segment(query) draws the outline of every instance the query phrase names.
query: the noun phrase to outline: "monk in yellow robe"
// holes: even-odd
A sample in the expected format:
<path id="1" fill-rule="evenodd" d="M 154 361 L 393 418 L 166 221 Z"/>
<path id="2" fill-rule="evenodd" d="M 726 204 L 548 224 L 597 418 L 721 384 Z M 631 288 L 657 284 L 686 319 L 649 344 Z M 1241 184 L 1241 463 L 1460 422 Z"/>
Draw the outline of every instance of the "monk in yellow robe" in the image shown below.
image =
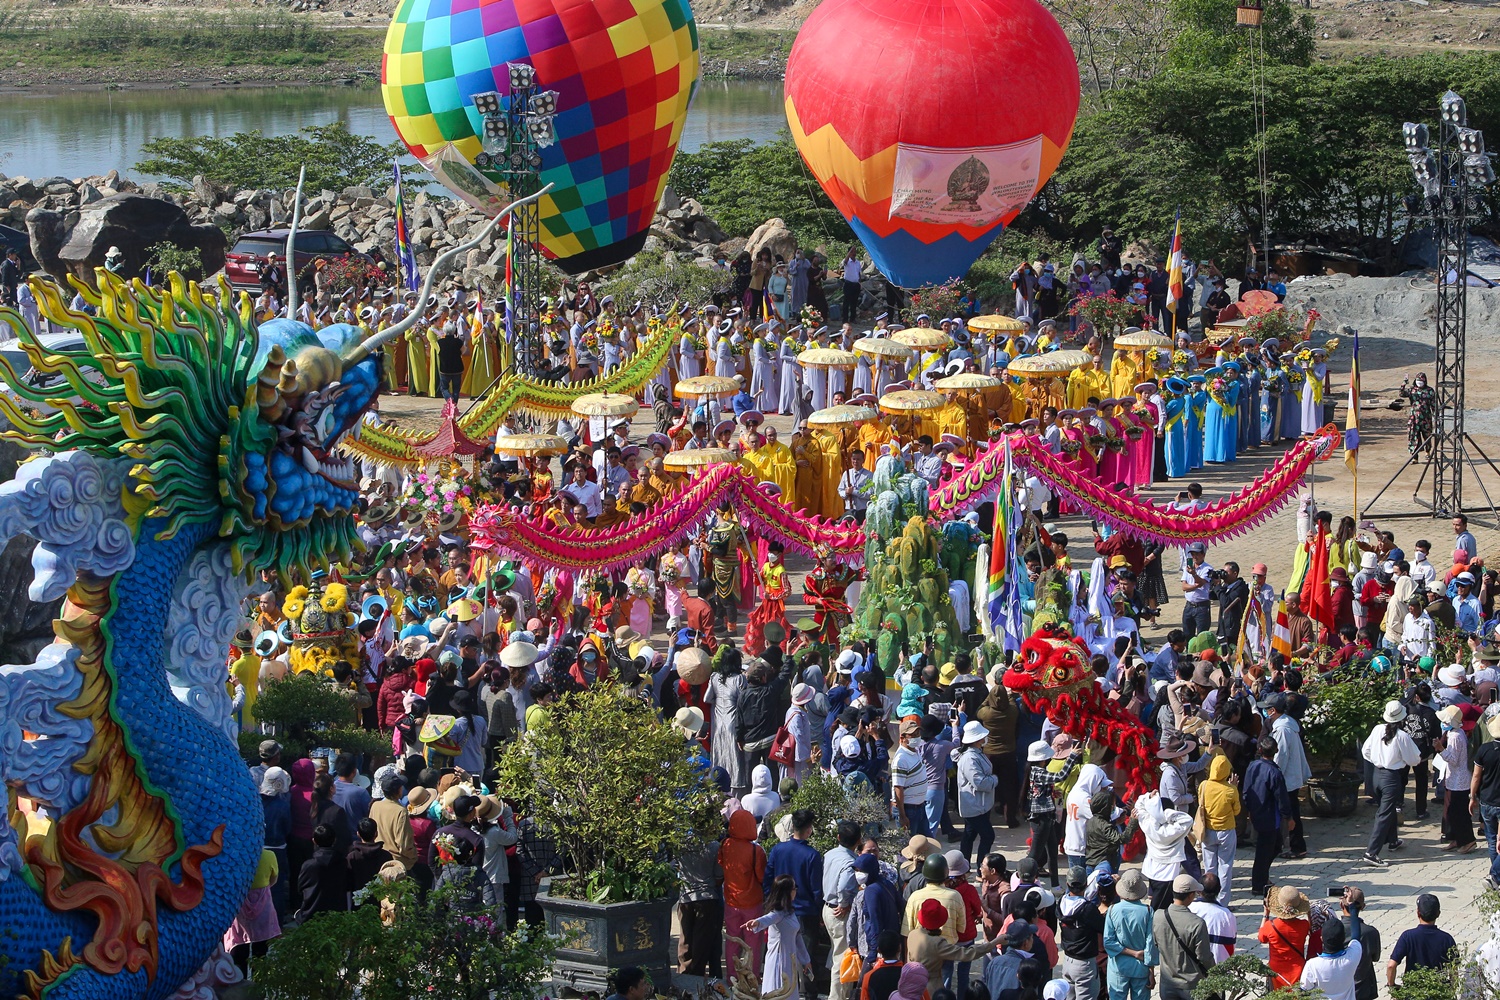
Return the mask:
<path id="1" fill-rule="evenodd" d="M 952 434 L 964 438 L 969 430 L 969 418 L 966 406 L 961 398 L 950 397 L 946 405 L 931 413 L 933 421 L 938 433 L 933 440 L 940 440 L 943 434 Z"/>
<path id="2" fill-rule="evenodd" d="M 791 506 L 810 515 L 818 515 L 821 510 L 820 472 L 822 463 L 821 450 L 809 431 L 796 431 L 793 436 L 791 448 L 795 464 L 794 501 Z"/>
<path id="3" fill-rule="evenodd" d="M 489 317 L 476 317 L 473 322 L 465 373 L 461 385 L 461 394 L 471 397 L 477 397 L 489 389 L 500 374 L 499 360 L 494 325 Z"/>
<path id="4" fill-rule="evenodd" d="M 1142 361 L 1141 353 L 1133 351 L 1116 351 L 1111 364 L 1110 373 L 1110 394 L 1116 398 L 1133 398 L 1134 386 L 1141 381 Z"/>
<path id="5" fill-rule="evenodd" d="M 432 335 L 432 350 L 435 350 L 435 337 L 424 321 L 418 321 L 413 327 L 407 330 L 403 336 L 407 346 L 409 389 L 410 395 L 421 396 L 436 395 L 433 386 L 435 382 L 435 366 L 431 364 L 431 351 L 429 351 L 429 336 Z"/>
<path id="6" fill-rule="evenodd" d="M 756 453 L 761 457 L 762 476 L 764 480 L 776 483 L 781 490 L 781 502 L 790 508 L 794 506 L 796 495 L 797 464 L 791 448 L 779 442 L 777 428 L 767 426 L 764 431 L 765 441 Z"/>
<path id="7" fill-rule="evenodd" d="M 883 445 L 894 442 L 896 438 L 894 431 L 882 420 L 871 420 L 860 424 L 854 443 L 864 452 L 864 467 L 873 473 Z M 836 481 L 832 493 L 837 498 Z M 842 500 L 837 506 L 842 514 Z"/>
<path id="8" fill-rule="evenodd" d="M 1107 398 L 1108 377 L 1093 361 L 1071 372 L 1068 378 L 1066 397 L 1067 408 L 1080 409 L 1088 405 L 1087 400 L 1091 397 L 1100 399 Z"/>
<path id="9" fill-rule="evenodd" d="M 834 520 L 842 516 L 844 512 L 844 503 L 838 492 L 839 481 L 844 470 L 844 454 L 838 435 L 822 432 L 814 432 L 813 437 L 821 457 L 821 463 L 819 467 L 820 512 L 823 517 Z"/>

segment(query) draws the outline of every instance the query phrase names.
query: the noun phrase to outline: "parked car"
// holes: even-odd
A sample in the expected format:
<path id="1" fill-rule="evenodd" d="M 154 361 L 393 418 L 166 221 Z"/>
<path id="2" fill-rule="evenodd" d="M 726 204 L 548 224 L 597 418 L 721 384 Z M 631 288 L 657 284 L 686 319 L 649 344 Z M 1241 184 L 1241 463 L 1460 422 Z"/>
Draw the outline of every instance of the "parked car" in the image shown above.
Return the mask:
<path id="1" fill-rule="evenodd" d="M 260 288 L 260 270 L 268 263 L 268 255 L 274 252 L 285 267 L 288 228 L 247 233 L 239 238 L 226 256 L 224 272 L 232 286 L 244 288 Z M 298 231 L 296 243 L 296 265 L 299 276 L 318 259 L 356 257 L 373 262 L 373 258 L 356 250 L 352 245 L 331 231 L 323 230 Z"/>
<path id="2" fill-rule="evenodd" d="M 19 253 L 23 274 L 37 270 L 39 265 L 31 253 L 29 236 L 25 231 L 4 225 L 0 225 L 0 259 L 11 248 L 16 249 Z"/>

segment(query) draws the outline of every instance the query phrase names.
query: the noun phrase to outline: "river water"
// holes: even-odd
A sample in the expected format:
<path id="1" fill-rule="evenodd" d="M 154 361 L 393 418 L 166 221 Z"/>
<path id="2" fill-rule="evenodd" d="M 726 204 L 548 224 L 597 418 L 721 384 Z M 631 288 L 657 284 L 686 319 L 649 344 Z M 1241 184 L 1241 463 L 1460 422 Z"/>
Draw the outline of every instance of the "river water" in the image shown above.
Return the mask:
<path id="1" fill-rule="evenodd" d="M 102 175 L 113 169 L 137 179 L 147 176 L 133 168 L 146 141 L 159 137 L 224 136 L 256 128 L 268 135 L 287 134 L 305 126 L 344 121 L 352 131 L 388 144 L 396 138 L 376 88 L 283 87 L 232 89 L 132 89 L 120 91 L 38 91 L 10 93 L 0 97 L 0 173 L 34 178 Z M 681 148 L 691 151 L 708 142 L 743 138 L 766 142 L 786 127 L 780 82 L 702 80 L 685 124 Z"/>

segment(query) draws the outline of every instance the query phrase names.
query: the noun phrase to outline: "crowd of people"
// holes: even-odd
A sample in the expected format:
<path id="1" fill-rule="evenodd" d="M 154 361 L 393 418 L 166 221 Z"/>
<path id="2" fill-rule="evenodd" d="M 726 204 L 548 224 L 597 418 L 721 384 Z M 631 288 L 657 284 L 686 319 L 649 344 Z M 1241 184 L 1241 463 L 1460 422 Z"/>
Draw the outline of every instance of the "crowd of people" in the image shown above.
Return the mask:
<path id="1" fill-rule="evenodd" d="M 267 815 L 267 859 L 225 944 L 242 963 L 290 924 L 352 906 L 372 880 L 410 878 L 423 888 L 462 885 L 465 904 L 506 922 L 539 921 L 538 884 L 557 865 L 556 847 L 500 782 L 496 761 L 531 731 L 568 724 L 568 693 L 603 686 L 653 706 L 724 793 L 723 828 L 714 845 L 680 861 L 678 974 L 718 979 L 753 972 L 764 996 L 891 1000 L 1053 1000 L 1183 996 L 1239 946 L 1234 913 L 1258 908 L 1274 981 L 1358 1000 L 1374 998 L 1380 977 L 1457 960 L 1432 896 L 1417 900 L 1417 926 L 1384 950 L 1357 887 L 1313 901 L 1285 881 L 1285 864 L 1318 850 L 1301 810 L 1311 771 L 1304 730 L 1311 683 L 1334 671 L 1376 670 L 1400 677 L 1400 690 L 1360 748 L 1366 795 L 1377 806 L 1364 862 L 1378 868 L 1435 806 L 1447 851 L 1466 855 L 1487 835 L 1493 884 L 1500 879 L 1500 732 L 1493 572 L 1485 569 L 1465 520 L 1455 519 L 1452 568 L 1434 566 L 1425 539 L 1403 552 L 1392 533 L 1301 504 L 1292 574 L 1282 587 L 1195 542 L 1176 552 L 1148 538 L 1088 521 L 1034 476 L 1020 483 L 1022 631 L 1050 608 L 1087 649 L 1093 685 L 1156 736 L 1154 790 L 1125 800 L 1119 759 L 1034 711 L 1001 681 L 1015 654 L 978 640 L 946 655 L 918 639 L 884 670 L 875 644 L 846 637 L 863 572 L 824 551 L 794 569 L 726 504 L 660 554 L 608 573 L 504 562 L 471 543 L 462 516 L 417 522 L 389 517 L 433 476 L 363 463 L 364 553 L 310 585 L 346 582 L 359 609 L 360 662 L 333 664 L 330 682 L 350 692 L 367 728 L 390 736 L 388 755 L 317 750 L 295 761 L 268 730 L 253 770 Z M 1330 379 L 1324 349 L 1232 338 L 1205 350 L 1184 322 L 1172 349 L 1111 349 L 1088 324 L 1061 318 L 1070 295 L 1095 294 L 1095 277 L 1144 293 L 1142 322 L 1165 321 L 1151 274 L 1104 258 L 1060 279 L 1045 261 L 1016 271 L 1018 331 L 971 329 L 964 316 L 907 315 L 912 328 L 946 334 L 945 347 L 859 353 L 846 368 L 799 363 L 806 350 L 890 339 L 904 327 L 885 312 L 857 331 L 859 259 L 845 260 L 850 319 L 829 329 L 821 259 L 751 260 L 746 286 L 724 301 L 662 313 L 579 288 L 542 317 L 541 336 L 563 380 L 608 373 L 667 336 L 671 355 L 644 391 L 655 427 L 626 419 L 558 421 L 571 450 L 552 460 L 486 452 L 471 471 L 445 464 L 435 479 L 485 491 L 525 519 L 606 531 L 672 497 L 685 478 L 667 467 L 672 452 L 720 446 L 793 510 L 862 522 L 878 461 L 889 455 L 936 488 L 1001 434 L 1031 436 L 1076 474 L 1127 492 L 1179 478 L 1178 511 L 1212 506 L 1192 472 L 1322 428 Z M 387 380 L 417 394 L 478 395 L 508 367 L 505 315 L 458 289 L 433 302 L 374 288 L 340 296 L 315 282 L 304 291 L 304 319 L 381 327 L 420 307 L 428 318 L 386 353 Z M 294 596 L 266 580 L 236 642 L 230 683 L 245 725 L 253 728 L 256 689 L 294 669 Z M 796 808 L 798 789 L 825 780 L 882 810 L 879 823 Z M 1011 362 L 1077 344 L 1090 360 L 1054 378 L 1016 379 Z M 945 391 L 944 402 L 914 415 L 880 415 L 879 397 L 909 387 Z M 971 553 L 949 592 L 962 631 L 978 636 Z M 705 373 L 732 378 L 737 390 L 678 401 L 674 383 Z M 1204 266 L 1194 301 L 1222 316 L 1223 278 Z M 617 973 L 617 996 L 639 1000 L 653 985 L 638 968 Z M 840 403 L 873 409 L 842 427 L 808 420 Z M 1020 857 L 995 851 L 997 826 L 1030 834 Z M 939 380 L 968 372 L 996 377 L 979 391 L 943 390 Z M 1442 639 L 1457 630 L 1470 641 L 1462 661 L 1437 663 Z M 978 511 L 957 522 L 976 548 L 993 527 Z M 282 309 L 269 287 L 256 308 Z"/>

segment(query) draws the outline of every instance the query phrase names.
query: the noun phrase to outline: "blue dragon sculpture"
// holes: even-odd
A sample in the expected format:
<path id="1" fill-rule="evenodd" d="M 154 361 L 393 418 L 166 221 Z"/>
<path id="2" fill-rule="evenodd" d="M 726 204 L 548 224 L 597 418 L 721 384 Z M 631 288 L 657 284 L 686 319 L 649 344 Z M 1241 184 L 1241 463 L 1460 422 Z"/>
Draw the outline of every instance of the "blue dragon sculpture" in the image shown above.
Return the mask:
<path id="1" fill-rule="evenodd" d="M 356 541 L 357 484 L 353 462 L 338 450 L 380 391 L 379 347 L 419 317 L 376 333 L 343 324 L 317 330 L 281 317 L 256 326 L 247 296 L 171 278 L 161 290 L 98 270 L 96 288 L 74 281 L 86 307 L 74 311 L 49 282 L 31 284 L 42 316 L 83 333 L 87 350 L 49 352 L 14 310 L 0 309 L 37 370 L 62 375 L 67 388 L 37 391 L 0 359 L 0 377 L 10 387 L 0 406 L 15 428 L 8 435 L 42 452 L 0 488 L 0 540 L 23 532 L 36 538 L 30 597 L 41 602 L 66 595 L 51 644 L 30 664 L 0 666 L 0 774 L 9 795 L 0 824 L 0 994 L 44 1000 L 156 1000 L 197 993 L 249 886 L 263 847 L 263 810 L 239 751 L 226 688 L 226 658 L 250 577 L 265 569 L 290 577 L 349 555 Z M 480 243 L 506 215 L 545 191 L 510 206 L 468 242 L 441 255 L 426 279 L 424 298 L 446 262 Z"/>

